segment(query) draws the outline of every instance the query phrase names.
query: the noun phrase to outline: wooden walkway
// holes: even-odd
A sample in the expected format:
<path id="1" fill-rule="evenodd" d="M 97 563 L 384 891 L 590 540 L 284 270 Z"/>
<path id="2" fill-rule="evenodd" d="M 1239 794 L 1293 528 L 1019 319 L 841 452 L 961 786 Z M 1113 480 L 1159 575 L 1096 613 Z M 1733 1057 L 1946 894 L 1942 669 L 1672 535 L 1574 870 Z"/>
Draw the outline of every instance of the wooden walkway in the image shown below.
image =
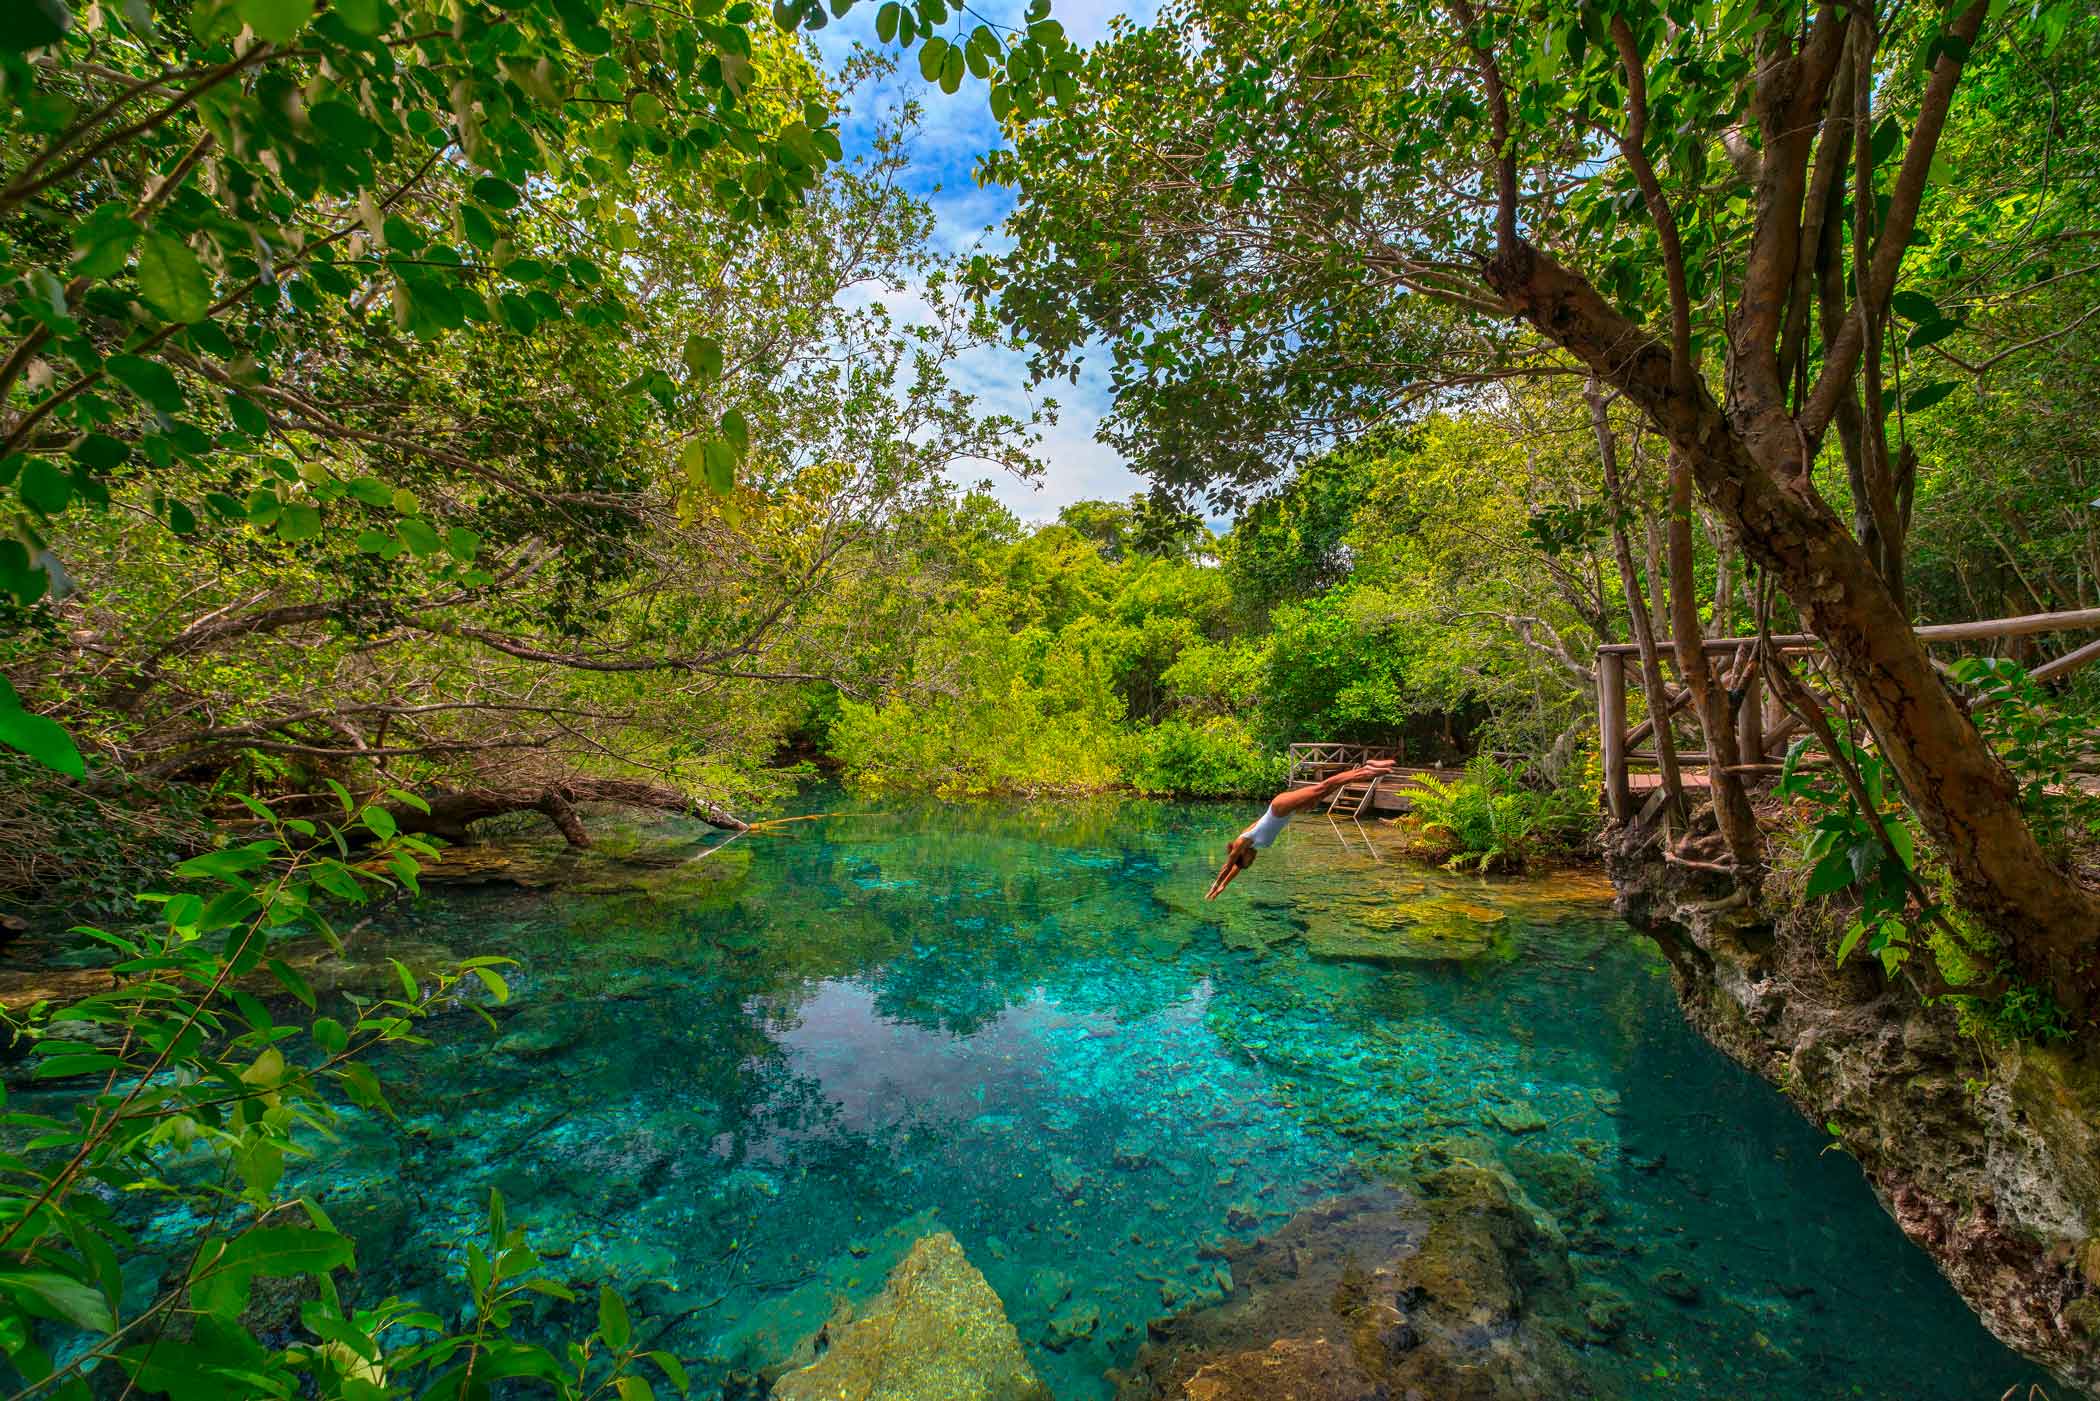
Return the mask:
<path id="1" fill-rule="evenodd" d="M 1672 640 L 1656 639 L 1657 660 L 1665 671 L 1666 700 L 1649 706 L 1650 718 L 1628 725 L 1629 668 L 1638 675 L 1640 648 L 1634 643 L 1609 644 L 1597 650 L 1597 676 L 1605 806 L 1614 822 L 1631 827 L 1636 837 L 1653 836 L 1666 803 L 1654 711 L 1663 711 L 1663 738 L 1669 741 L 1687 799 L 1713 788 L 1703 734 L 1679 732 L 1690 717 L 1691 689 L 1683 684 Z M 1758 638 L 1703 638 L 1700 646 L 1717 686 L 1725 674 L 1734 684 L 1726 717 L 1739 756 L 1736 771 L 1751 785 L 1774 778 L 1790 745 L 1806 727 L 1772 699 L 1758 666 Z M 2012 638 L 2100 629 L 2100 608 L 1918 627 L 1918 639 L 1932 646 L 1996 645 Z M 2100 642 L 2089 642 L 2031 670 L 2030 678 L 2042 684 L 2065 677 L 2100 659 Z M 1828 714 L 1842 718 L 1848 708 L 1809 666 L 1801 682 Z M 1773 648 L 1784 657 L 1804 657 L 1821 649 L 1820 641 L 1809 634 L 1771 637 Z M 2084 784 L 2084 775 L 2070 774 L 2065 782 Z"/>

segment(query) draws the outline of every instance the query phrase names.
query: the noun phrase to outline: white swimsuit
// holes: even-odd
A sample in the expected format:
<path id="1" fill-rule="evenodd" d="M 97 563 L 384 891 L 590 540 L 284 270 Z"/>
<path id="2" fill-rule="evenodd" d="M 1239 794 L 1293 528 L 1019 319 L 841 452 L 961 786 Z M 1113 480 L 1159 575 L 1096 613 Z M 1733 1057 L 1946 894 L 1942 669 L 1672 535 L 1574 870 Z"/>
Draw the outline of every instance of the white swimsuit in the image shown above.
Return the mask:
<path id="1" fill-rule="evenodd" d="M 1278 815 L 1272 807 L 1241 834 L 1257 849 L 1268 849 L 1285 829 L 1290 819 L 1288 814 Z"/>

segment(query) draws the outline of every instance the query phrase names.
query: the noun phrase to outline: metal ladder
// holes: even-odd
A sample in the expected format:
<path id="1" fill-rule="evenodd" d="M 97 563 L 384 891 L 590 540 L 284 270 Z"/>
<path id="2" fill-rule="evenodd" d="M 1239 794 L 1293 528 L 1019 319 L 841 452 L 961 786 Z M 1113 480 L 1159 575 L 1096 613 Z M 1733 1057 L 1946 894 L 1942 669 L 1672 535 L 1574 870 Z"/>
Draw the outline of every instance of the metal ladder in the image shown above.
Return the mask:
<path id="1" fill-rule="evenodd" d="M 1365 782 L 1356 782 L 1344 785 L 1332 797 L 1328 811 L 1329 815 L 1345 815 L 1357 820 L 1371 805 L 1382 779 L 1378 778 Z"/>

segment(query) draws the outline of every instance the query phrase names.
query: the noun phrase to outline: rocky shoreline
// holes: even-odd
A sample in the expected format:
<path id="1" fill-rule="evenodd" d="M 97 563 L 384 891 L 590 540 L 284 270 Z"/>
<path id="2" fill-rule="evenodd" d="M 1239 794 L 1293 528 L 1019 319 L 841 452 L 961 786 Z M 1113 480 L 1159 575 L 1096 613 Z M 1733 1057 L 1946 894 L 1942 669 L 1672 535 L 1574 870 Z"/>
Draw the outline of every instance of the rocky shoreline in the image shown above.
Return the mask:
<path id="1" fill-rule="evenodd" d="M 1697 872 L 1615 852 L 1609 860 L 1621 915 L 1663 949 L 1685 1017 L 1708 1041 L 1774 1086 L 1858 1162 L 1875 1194 L 1909 1239 L 1927 1253 L 1994 1335 L 2084 1395 L 2100 1397 L 2100 1068 L 2088 1054 L 2032 1045 L 1994 1045 L 1963 1034 L 1952 1006 L 1930 1004 L 1904 979 L 1887 980 L 1863 959 L 1840 971 L 1823 950 L 1778 937 L 1769 918 Z"/>
<path id="2" fill-rule="evenodd" d="M 1155 1321 L 1131 1368 L 1111 1375 L 1118 1401 L 1383 1401 L 1522 1401 L 1603 1396 L 1578 1362 L 1577 1346 L 1608 1341 L 1623 1325 L 1627 1303 L 1599 1286 L 1579 1284 L 1558 1229 L 1502 1169 L 1461 1157 L 1437 1169 L 1315 1202 L 1263 1238 L 1224 1241 L 1213 1249 L 1221 1291 Z M 773 1401 L 1049 1401 L 999 1300 L 948 1231 L 920 1237 L 875 1298 L 859 1306 L 841 1299 L 831 1320 L 801 1343 L 770 1385 Z"/>

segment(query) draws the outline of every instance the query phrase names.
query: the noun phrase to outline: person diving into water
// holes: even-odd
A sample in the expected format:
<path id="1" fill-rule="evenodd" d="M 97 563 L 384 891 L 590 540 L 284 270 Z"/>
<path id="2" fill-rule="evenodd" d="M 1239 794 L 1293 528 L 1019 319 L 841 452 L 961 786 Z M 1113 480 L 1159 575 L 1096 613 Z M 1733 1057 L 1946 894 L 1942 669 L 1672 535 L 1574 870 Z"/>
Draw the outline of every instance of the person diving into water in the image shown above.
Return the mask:
<path id="1" fill-rule="evenodd" d="M 1227 849 L 1224 863 L 1205 897 L 1212 901 L 1281 834 L 1294 814 L 1328 797 L 1347 784 L 1377 779 L 1391 773 L 1395 760 L 1379 758 L 1359 767 L 1335 774 L 1317 783 L 1277 794 L 1261 817 L 1232 840 Z"/>

